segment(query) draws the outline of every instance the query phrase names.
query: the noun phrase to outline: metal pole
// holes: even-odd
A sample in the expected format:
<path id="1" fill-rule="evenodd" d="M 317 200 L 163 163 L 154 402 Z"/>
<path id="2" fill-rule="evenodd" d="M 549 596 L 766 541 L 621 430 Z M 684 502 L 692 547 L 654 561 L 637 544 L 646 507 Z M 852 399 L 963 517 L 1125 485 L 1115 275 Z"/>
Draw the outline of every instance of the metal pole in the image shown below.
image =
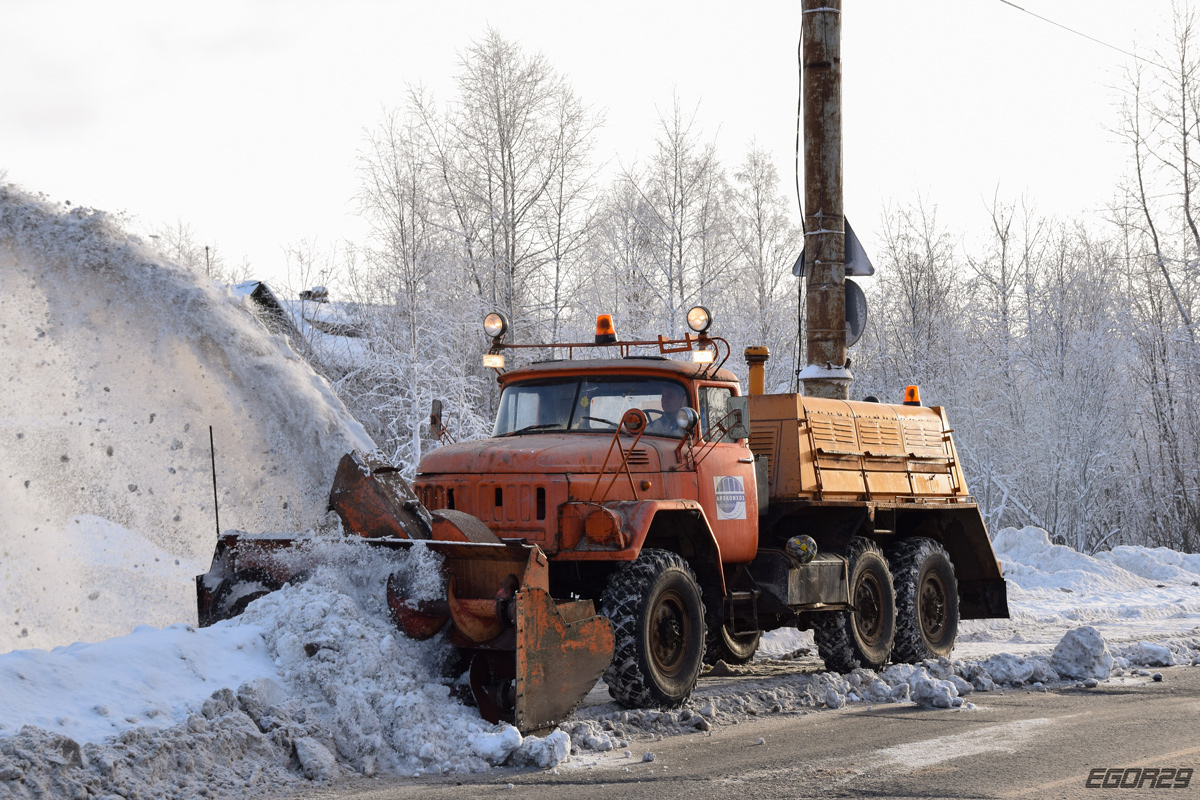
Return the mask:
<path id="1" fill-rule="evenodd" d="M 807 364 L 800 374 L 806 395 L 847 400 L 852 376 L 846 366 L 845 315 L 845 243 L 843 203 L 841 77 L 840 47 L 841 31 L 841 0 L 803 0 L 802 44 L 805 183 L 805 241 L 807 288 Z"/>
<path id="2" fill-rule="evenodd" d="M 217 492 L 217 482 L 215 464 L 215 448 L 213 436 L 213 428 L 210 424 L 210 453 L 211 457 L 214 501 L 214 510 L 216 530 L 218 541 L 221 536 L 221 530 L 219 522 L 219 506 Z"/>

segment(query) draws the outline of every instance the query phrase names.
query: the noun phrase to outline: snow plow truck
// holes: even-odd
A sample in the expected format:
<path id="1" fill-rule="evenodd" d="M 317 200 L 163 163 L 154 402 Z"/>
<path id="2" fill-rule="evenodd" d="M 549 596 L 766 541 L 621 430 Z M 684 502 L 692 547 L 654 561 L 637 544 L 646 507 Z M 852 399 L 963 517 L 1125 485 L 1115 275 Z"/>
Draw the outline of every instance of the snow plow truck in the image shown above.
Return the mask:
<path id="1" fill-rule="evenodd" d="M 632 707 L 677 707 L 687 701 L 706 662 L 743 663 L 753 658 L 762 632 L 785 626 L 811 629 L 826 668 L 841 671 L 950 655 L 960 619 L 1008 617 L 1005 585 L 978 506 L 968 490 L 944 410 L 921 406 L 917 387 L 908 387 L 904 403 L 857 402 L 763 392 L 766 348 L 747 347 L 748 393 L 724 365 L 730 354 L 729 342 L 710 333 L 711 315 L 700 306 L 688 313 L 689 334 L 622 343 L 607 315 L 599 317 L 594 342 L 513 344 L 504 314 L 488 314 L 484 328 L 492 343 L 484 364 L 495 369 L 500 387 L 498 414 L 491 437 L 443 445 L 423 456 L 411 487 L 395 468 L 351 453 L 340 464 L 329 501 L 347 532 L 382 548 L 428 547 L 444 556 L 445 598 L 415 602 L 398 574 L 381 587 L 397 627 L 416 639 L 444 636 L 464 655 L 472 695 L 484 719 L 511 722 L 524 732 L 544 729 L 566 718 L 602 676 L 615 700 Z M 197 578 L 200 623 L 209 624 L 240 613 L 251 600 L 296 578 L 298 560 L 279 557 L 297 546 L 293 539 L 228 533 L 219 538 L 211 570 Z M 552 357 L 506 370 L 506 356 L 522 349 Z M 437 403 L 431 424 L 447 440 Z"/>

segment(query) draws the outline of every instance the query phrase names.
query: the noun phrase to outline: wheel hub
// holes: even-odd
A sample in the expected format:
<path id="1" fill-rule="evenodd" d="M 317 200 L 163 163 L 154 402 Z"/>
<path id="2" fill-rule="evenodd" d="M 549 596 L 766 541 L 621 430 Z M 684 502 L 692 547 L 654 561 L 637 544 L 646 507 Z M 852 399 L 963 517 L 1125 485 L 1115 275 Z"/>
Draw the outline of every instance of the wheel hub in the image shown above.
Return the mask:
<path id="1" fill-rule="evenodd" d="M 945 588 L 937 574 L 931 572 L 926 576 L 921 585 L 918 607 L 921 628 L 925 637 L 930 640 L 936 640 L 940 637 L 944 630 L 946 622 L 947 601 Z"/>
<path id="2" fill-rule="evenodd" d="M 674 676 L 681 668 L 685 660 L 686 646 L 690 632 L 690 622 L 686 613 L 683 599 L 677 591 L 666 592 L 658 598 L 650 614 L 649 623 L 650 653 L 657 668 L 666 676 Z"/>
<path id="3" fill-rule="evenodd" d="M 872 646 L 878 643 L 881 638 L 884 629 L 882 607 L 882 588 L 873 574 L 865 574 L 856 587 L 854 600 L 855 614 L 861 637 L 867 643 Z"/>

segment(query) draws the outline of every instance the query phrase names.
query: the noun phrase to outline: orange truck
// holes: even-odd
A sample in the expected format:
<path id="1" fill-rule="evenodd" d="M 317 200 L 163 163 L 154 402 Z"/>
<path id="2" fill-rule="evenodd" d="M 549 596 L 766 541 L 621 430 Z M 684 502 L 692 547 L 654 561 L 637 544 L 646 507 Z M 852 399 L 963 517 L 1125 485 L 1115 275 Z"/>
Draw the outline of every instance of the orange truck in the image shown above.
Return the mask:
<path id="1" fill-rule="evenodd" d="M 524 731 L 544 728 L 566 717 L 601 675 L 614 699 L 629 706 L 678 707 L 688 699 L 706 662 L 742 663 L 753 658 L 762 632 L 785 626 L 811 628 L 827 668 L 841 671 L 950 655 L 960 619 L 1008 616 L 1005 585 L 977 504 L 969 494 L 944 410 L 922 407 L 913 386 L 902 405 L 763 394 L 765 348 L 747 348 L 749 394 L 723 365 L 731 352 L 726 340 L 709 334 L 711 315 L 699 306 L 687 315 L 692 334 L 621 343 L 607 315 L 598 320 L 595 342 L 538 344 L 509 343 L 507 319 L 494 312 L 484 323 L 492 344 L 484 363 L 496 370 L 501 390 L 496 424 L 490 438 L 443 445 L 424 456 L 410 488 L 393 469 L 352 455 L 344 458 L 330 499 L 348 531 L 384 548 L 430 547 L 445 555 L 446 599 L 412 603 L 398 578 L 385 589 L 396 624 L 412 637 L 446 636 L 467 657 L 473 698 L 487 719 L 511 721 Z M 249 600 L 294 578 L 296 559 L 279 558 L 293 542 L 231 534 L 221 537 L 211 571 L 197 579 L 202 625 L 239 613 Z M 506 370 L 507 357 L 524 349 L 554 357 Z M 447 440 L 438 408 L 433 428 Z"/>

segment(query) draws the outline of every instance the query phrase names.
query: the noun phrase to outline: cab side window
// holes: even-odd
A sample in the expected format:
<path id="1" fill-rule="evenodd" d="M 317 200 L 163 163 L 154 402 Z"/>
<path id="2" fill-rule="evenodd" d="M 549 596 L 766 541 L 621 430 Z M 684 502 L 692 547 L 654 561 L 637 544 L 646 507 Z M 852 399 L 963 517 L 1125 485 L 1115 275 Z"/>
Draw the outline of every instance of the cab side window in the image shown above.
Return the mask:
<path id="1" fill-rule="evenodd" d="M 729 388 L 710 386 L 702 386 L 699 390 L 699 410 L 701 433 L 707 436 L 710 429 L 722 421 L 730 413 L 729 400 L 733 393 Z M 732 440 L 724 439 L 728 442 Z"/>

